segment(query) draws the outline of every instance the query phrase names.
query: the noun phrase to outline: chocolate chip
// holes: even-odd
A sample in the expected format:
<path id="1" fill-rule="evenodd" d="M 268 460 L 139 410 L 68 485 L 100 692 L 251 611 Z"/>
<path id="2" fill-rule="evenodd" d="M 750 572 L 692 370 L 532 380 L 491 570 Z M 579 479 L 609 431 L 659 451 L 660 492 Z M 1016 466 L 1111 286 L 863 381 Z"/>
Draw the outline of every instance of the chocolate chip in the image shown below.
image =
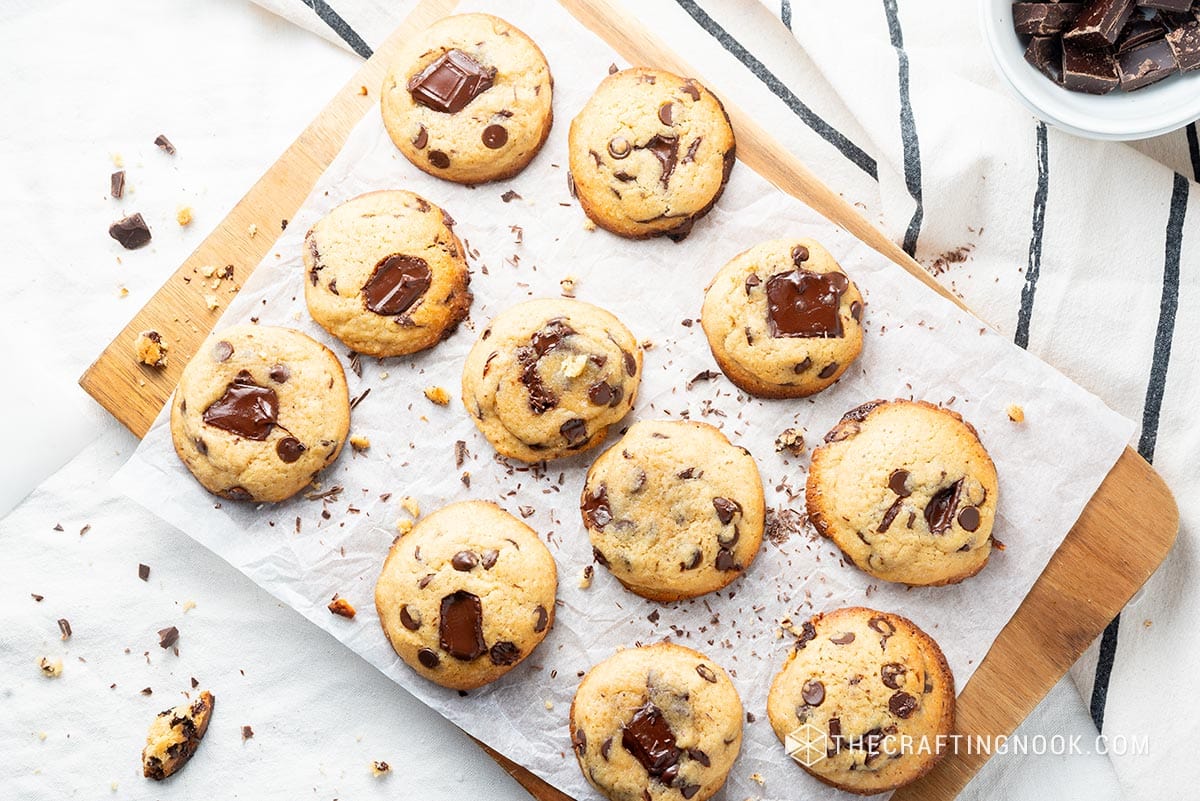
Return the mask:
<path id="1" fill-rule="evenodd" d="M 607 568 L 610 567 L 610 563 L 603 553 L 593 545 L 593 557 L 596 562 Z"/>
<path id="2" fill-rule="evenodd" d="M 759 286 L 762 283 L 760 278 L 757 274 L 753 273 L 745 279 L 745 290 L 747 295 L 751 294 L 753 287 Z"/>
<path id="3" fill-rule="evenodd" d="M 977 507 L 965 507 L 958 514 L 957 519 L 960 526 L 966 531 L 973 532 L 978 529 L 980 522 L 980 515 Z"/>
<path id="4" fill-rule="evenodd" d="M 508 131 L 502 126 L 497 124 L 493 124 L 486 127 L 482 133 L 481 138 L 486 147 L 490 149 L 498 149 L 504 146 L 508 139 Z"/>
<path id="5" fill-rule="evenodd" d="M 539 633 L 545 630 L 548 624 L 548 613 L 545 607 L 539 604 L 535 609 L 535 620 L 534 629 L 535 633 Z"/>
<path id="6" fill-rule="evenodd" d="M 194 443 L 197 450 L 201 455 L 206 456 L 208 455 L 208 447 L 206 441 L 198 437 L 194 439 Z"/>
<path id="7" fill-rule="evenodd" d="M 814 624 L 810 621 L 805 621 L 802 626 L 802 631 L 795 647 L 798 649 L 804 649 L 807 643 L 815 639 L 817 635 Z"/>
<path id="8" fill-rule="evenodd" d="M 633 354 L 627 351 L 622 351 L 623 355 L 624 367 L 627 374 L 632 377 L 636 374 L 637 368 L 636 360 Z"/>
<path id="9" fill-rule="evenodd" d="M 703 554 L 699 548 L 693 550 L 691 557 L 687 563 L 680 563 L 680 570 L 689 570 L 697 568 L 701 561 Z"/>
<path id="10" fill-rule="evenodd" d="M 418 587 L 421 589 L 425 589 L 435 576 L 435 574 L 427 574 L 418 580 Z"/>
<path id="11" fill-rule="evenodd" d="M 169 627 L 158 631 L 159 641 L 160 648 L 166 649 L 171 647 L 178 641 L 179 633 L 178 629 L 174 626 Z"/>
<path id="12" fill-rule="evenodd" d="M 835 374 L 839 366 L 837 362 L 832 362 L 820 371 L 818 375 L 819 379 L 826 379 Z"/>
<path id="13" fill-rule="evenodd" d="M 224 497 L 230 500 L 243 501 L 253 500 L 252 494 L 244 488 L 240 486 L 234 486 L 220 493 Z"/>
<path id="14" fill-rule="evenodd" d="M 392 253 L 378 262 L 362 289 L 363 303 L 368 310 L 378 315 L 393 316 L 405 313 L 425 295 L 432 283 L 432 273 L 427 262 L 419 257 Z"/>
<path id="15" fill-rule="evenodd" d="M 817 680 L 811 680 L 804 683 L 801 694 L 802 698 L 807 705 L 815 707 L 821 705 L 825 699 L 825 689 L 823 683 Z"/>
<path id="16" fill-rule="evenodd" d="M 628 140 L 622 137 L 615 137 L 609 141 L 607 148 L 610 155 L 615 159 L 625 159 L 630 153 L 632 148 Z"/>
<path id="17" fill-rule="evenodd" d="M 702 750 L 698 748 L 688 748 L 686 752 L 690 758 L 698 762 L 705 767 L 710 767 L 711 761 L 708 755 Z"/>
<path id="18" fill-rule="evenodd" d="M 734 515 L 741 512 L 741 506 L 735 501 L 730 499 L 718 497 L 714 498 L 712 502 L 717 514 L 719 521 L 724 525 L 729 524 L 732 520 Z"/>
<path id="19" fill-rule="evenodd" d="M 108 230 L 109 235 L 123 247 L 130 250 L 141 248 L 151 241 L 151 232 L 140 213 L 136 213 L 113 223 Z"/>
<path id="20" fill-rule="evenodd" d="M 893 714 L 902 719 L 906 719 L 912 716 L 917 706 L 917 701 L 915 697 L 903 691 L 898 691 L 891 696 L 889 700 L 889 709 Z"/>
<path id="21" fill-rule="evenodd" d="M 489 570 L 494 567 L 498 559 L 499 551 L 495 549 L 490 549 L 482 553 L 480 563 L 485 570 Z"/>
<path id="22" fill-rule="evenodd" d="M 931 533 L 937 535 L 944 534 L 952 525 L 956 513 L 963 482 L 962 478 L 952 484 L 937 491 L 931 498 L 924 510 L 924 516 Z"/>
<path id="23" fill-rule="evenodd" d="M 215 361 L 219 363 L 224 362 L 233 355 L 234 351 L 232 344 L 227 341 L 221 340 L 214 345 L 213 352 L 213 357 Z"/>
<path id="24" fill-rule="evenodd" d="M 612 521 L 612 515 L 608 499 L 606 485 L 602 484 L 597 492 L 587 493 L 581 506 L 586 523 L 590 528 L 602 529 Z"/>
<path id="25" fill-rule="evenodd" d="M 715 561 L 715 566 L 718 571 L 734 571 L 742 569 L 740 564 L 737 564 L 733 553 L 727 548 L 721 548 L 718 552 Z"/>
<path id="26" fill-rule="evenodd" d="M 463 572 L 468 572 L 478 565 L 479 561 L 479 557 L 474 551 L 468 550 L 464 550 L 455 554 L 452 559 L 452 565 L 455 570 Z"/>
<path id="27" fill-rule="evenodd" d="M 852 318 L 856 321 L 861 322 L 862 318 L 863 307 L 862 303 L 856 300 L 851 303 L 850 310 Z"/>
<path id="28" fill-rule="evenodd" d="M 560 426 L 559 432 L 567 441 L 569 447 L 575 447 L 583 444 L 588 440 L 588 435 L 586 423 L 583 419 L 578 418 L 574 418 L 569 420 Z"/>
<path id="29" fill-rule="evenodd" d="M 572 745 L 575 752 L 581 756 L 585 753 L 587 745 L 587 739 L 584 730 L 580 729 L 575 729 L 571 735 Z"/>
<path id="30" fill-rule="evenodd" d="M 791 251 L 791 257 L 795 265 L 799 267 L 810 258 L 809 250 L 804 245 L 795 245 Z"/>
<path id="31" fill-rule="evenodd" d="M 892 472 L 889 478 L 889 488 L 898 496 L 902 498 L 908 497 L 911 493 L 906 484 L 910 474 L 907 470 L 900 469 Z"/>
<path id="32" fill-rule="evenodd" d="M 290 376 L 290 370 L 285 364 L 275 364 L 270 370 L 268 374 L 271 380 L 277 383 L 286 383 Z"/>
<path id="33" fill-rule="evenodd" d="M 494 665 L 501 666 L 510 666 L 517 663 L 520 658 L 520 649 L 513 643 L 509 641 L 501 641 L 494 644 L 489 651 L 489 658 Z"/>
<path id="34" fill-rule="evenodd" d="M 801 374 L 807 371 L 811 368 L 813 363 L 811 357 L 807 357 L 801 362 L 796 364 L 793 368 L 793 372 L 796 374 Z"/>
<path id="35" fill-rule="evenodd" d="M 282 461 L 289 464 L 297 461 L 307 449 L 306 446 L 294 437 L 289 436 L 278 441 L 276 447 L 277 454 Z"/>
<path id="36" fill-rule="evenodd" d="M 681 794 L 684 799 L 691 799 L 696 795 L 701 788 L 700 785 L 694 784 L 685 784 L 679 788 Z"/>
<path id="37" fill-rule="evenodd" d="M 153 143 L 169 155 L 175 155 L 176 151 L 175 147 L 165 135 L 160 134 L 155 139 Z"/>
<path id="38" fill-rule="evenodd" d="M 125 170 L 119 170 L 111 174 L 110 183 L 110 194 L 113 199 L 120 199 L 123 195 L 125 183 Z"/>
<path id="39" fill-rule="evenodd" d="M 148 565 L 139 563 L 138 568 L 138 578 L 144 581 L 148 581 L 150 574 L 150 568 Z"/>
<path id="40" fill-rule="evenodd" d="M 408 81 L 407 87 L 415 102 L 442 113 L 456 113 L 461 110 L 480 94 L 493 86 L 496 73 L 495 67 L 486 67 L 470 55 L 459 49 L 452 49 L 445 53 Z"/>
<path id="41" fill-rule="evenodd" d="M 425 127 L 421 125 L 417 134 L 413 139 L 412 143 L 416 149 L 420 150 L 425 148 L 428 142 L 428 133 Z"/>
<path id="42" fill-rule="evenodd" d="M 658 117 L 663 124 L 669 126 L 673 124 L 673 118 L 674 104 L 669 101 L 662 103 L 658 111 Z"/>
<path id="43" fill-rule="evenodd" d="M 846 645 L 852 643 L 855 639 L 855 634 L 852 632 L 846 632 L 830 638 L 830 641 L 838 645 Z"/>
<path id="44" fill-rule="evenodd" d="M 694 80 L 688 78 L 680 90 L 691 97 L 693 101 L 700 101 L 700 92 L 698 87 Z"/>
<path id="45" fill-rule="evenodd" d="M 699 663 L 695 668 L 697 673 L 705 680 L 710 683 L 717 683 L 717 675 L 710 667 L 703 663 Z"/>
<path id="46" fill-rule="evenodd" d="M 439 169 L 447 169 L 450 165 L 450 157 L 445 153 L 438 150 L 434 150 L 429 152 L 428 159 L 431 165 Z"/>
<path id="47" fill-rule="evenodd" d="M 895 518 L 901 510 L 903 505 L 903 498 L 897 498 L 889 507 L 885 512 L 876 531 L 879 533 L 886 533 Z M 860 532 L 860 538 L 863 538 Z"/>
<path id="48" fill-rule="evenodd" d="M 906 671 L 906 667 L 898 663 L 887 663 L 882 665 L 880 670 L 882 683 L 887 687 L 895 690 L 901 688 Z"/>
<path id="49" fill-rule="evenodd" d="M 411 631 L 415 631 L 419 629 L 421 625 L 421 616 L 419 612 L 411 612 L 407 605 L 402 605 L 399 614 L 402 625 L 407 629 Z"/>
<path id="50" fill-rule="evenodd" d="M 428 648 L 421 648 L 418 652 L 418 659 L 421 665 L 429 669 L 435 668 L 440 664 L 440 660 L 437 654 L 432 650 Z"/>
<path id="51" fill-rule="evenodd" d="M 589 388 L 588 397 L 592 404 L 600 406 L 614 405 L 614 398 L 619 398 L 618 392 L 623 394 L 620 388 L 615 388 L 606 382 L 601 381 Z"/>

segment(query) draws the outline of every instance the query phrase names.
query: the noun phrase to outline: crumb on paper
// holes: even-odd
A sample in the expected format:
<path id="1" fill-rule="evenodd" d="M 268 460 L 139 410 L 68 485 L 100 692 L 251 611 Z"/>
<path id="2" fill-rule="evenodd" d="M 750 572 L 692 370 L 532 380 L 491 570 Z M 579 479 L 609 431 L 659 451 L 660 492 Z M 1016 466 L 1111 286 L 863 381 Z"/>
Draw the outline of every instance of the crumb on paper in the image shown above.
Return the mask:
<path id="1" fill-rule="evenodd" d="M 361 84 L 358 93 L 361 96 L 368 96 L 369 94 L 367 86 Z"/>
<path id="2" fill-rule="evenodd" d="M 376 777 L 388 774 L 391 769 L 389 764 L 385 761 L 374 761 L 372 764 L 372 772 Z"/>
<path id="3" fill-rule="evenodd" d="M 565 297 L 574 299 L 577 285 L 577 279 L 573 276 L 567 276 L 560 280 L 561 294 Z"/>
<path id="4" fill-rule="evenodd" d="M 205 304 L 209 311 L 213 311 L 219 308 L 219 302 L 216 296 L 212 294 L 205 294 L 204 297 Z"/>
<path id="5" fill-rule="evenodd" d="M 644 351 L 649 351 L 654 349 L 655 345 L 653 341 L 649 339 L 644 339 L 640 344 L 641 349 Z"/>
<path id="6" fill-rule="evenodd" d="M 118 168 L 123 168 L 125 164 L 122 154 L 118 153 L 112 153 L 110 157 L 113 165 Z"/>
<path id="7" fill-rule="evenodd" d="M 582 571 L 578 586 L 581 589 L 587 589 L 591 586 L 594 574 L 594 566 L 590 564 L 584 567 Z"/>
<path id="8" fill-rule="evenodd" d="M 351 619 L 355 617 L 356 613 L 355 607 L 347 600 L 339 595 L 335 595 L 327 607 L 332 614 Z"/>
<path id="9" fill-rule="evenodd" d="M 135 352 L 138 362 L 151 367 L 161 368 L 166 366 L 168 345 L 159 332 L 152 330 L 147 330 L 139 333 L 135 341 Z"/>
<path id="10" fill-rule="evenodd" d="M 549 700 L 545 700 L 544 703 L 545 709 L 549 711 L 553 710 L 554 706 L 553 702 Z"/>
<path id="11" fill-rule="evenodd" d="M 420 517 L 420 506 L 418 500 L 410 496 L 406 496 L 400 501 L 401 508 L 410 514 L 414 519 Z"/>
<path id="12" fill-rule="evenodd" d="M 440 386 L 429 386 L 424 391 L 426 398 L 435 404 L 441 406 L 447 406 L 450 401 L 450 396 L 446 389 Z"/>
<path id="13" fill-rule="evenodd" d="M 130 293 L 127 287 L 121 286 L 118 291 L 118 295 L 121 299 L 127 297 Z"/>
<path id="14" fill-rule="evenodd" d="M 406 535 L 412 531 L 415 522 L 409 518 L 401 518 L 397 520 L 396 528 L 400 536 Z"/>
<path id="15" fill-rule="evenodd" d="M 583 230 L 591 232 L 597 230 L 597 226 L 595 222 L 589 217 L 585 217 L 583 223 Z"/>
<path id="16" fill-rule="evenodd" d="M 143 775 L 147 778 L 161 780 L 173 774 L 185 765 L 196 751 L 207 730 L 215 699 L 208 690 L 201 692 L 197 699 L 159 713 L 151 724 L 142 754 Z"/>
<path id="17" fill-rule="evenodd" d="M 63 668 L 63 663 L 61 659 L 57 659 L 46 656 L 44 656 L 39 659 L 38 665 L 43 675 L 49 678 L 57 678 L 62 674 Z"/>
<path id="18" fill-rule="evenodd" d="M 803 429 L 788 428 L 779 434 L 775 441 L 775 448 L 776 452 L 782 452 L 786 450 L 795 456 L 800 456 L 805 452 L 806 448 Z"/>
<path id="19" fill-rule="evenodd" d="M 360 453 L 369 449 L 371 445 L 370 441 L 365 435 L 350 435 L 349 442 L 354 452 Z"/>
<path id="20" fill-rule="evenodd" d="M 205 278 L 211 278 L 215 275 L 216 271 L 215 267 L 211 265 L 204 265 L 199 268 L 200 274 Z"/>
<path id="21" fill-rule="evenodd" d="M 765 785 L 765 778 L 761 774 L 756 772 L 750 775 L 749 778 L 761 786 Z"/>
<path id="22" fill-rule="evenodd" d="M 1153 623 L 1151 619 L 1145 619 L 1143 622 L 1143 627 L 1148 628 L 1152 627 Z"/>
<path id="23" fill-rule="evenodd" d="M 250 725 L 242 725 L 241 730 L 242 739 L 245 740 L 250 739 L 254 737 L 254 731 Z"/>
<path id="24" fill-rule="evenodd" d="M 1011 404 L 1006 408 L 1006 413 L 1010 421 L 1019 424 L 1024 422 L 1025 418 L 1023 407 L 1016 404 Z"/>
<path id="25" fill-rule="evenodd" d="M 197 606 L 196 602 L 192 600 L 186 600 L 181 604 L 182 612 L 185 614 Z"/>
<path id="26" fill-rule="evenodd" d="M 187 226 L 193 221 L 193 213 L 190 206 L 182 206 L 177 210 L 176 217 L 177 223 L 181 226 Z"/>

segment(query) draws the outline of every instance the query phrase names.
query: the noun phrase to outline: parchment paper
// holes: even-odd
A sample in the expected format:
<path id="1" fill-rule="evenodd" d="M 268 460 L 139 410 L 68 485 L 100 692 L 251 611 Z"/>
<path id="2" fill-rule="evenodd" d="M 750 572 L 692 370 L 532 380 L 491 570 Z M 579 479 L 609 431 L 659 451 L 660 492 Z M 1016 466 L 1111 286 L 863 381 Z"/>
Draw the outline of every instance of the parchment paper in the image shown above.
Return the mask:
<path id="1" fill-rule="evenodd" d="M 297 328 L 334 348 L 347 368 L 352 398 L 370 392 L 353 411 L 352 433 L 370 438 L 370 450 L 356 455 L 349 449 L 320 478 L 321 497 L 266 507 L 218 501 L 195 482 L 173 453 L 165 411 L 115 480 L 123 491 L 212 550 L 458 725 L 575 798 L 598 798 L 582 777 L 569 750 L 566 716 L 581 673 L 619 648 L 668 638 L 705 652 L 731 672 L 748 714 L 743 751 L 722 794 L 724 798 L 850 798 L 811 779 L 786 756 L 766 720 L 765 701 L 770 681 L 794 640 L 779 623 L 843 605 L 859 604 L 902 613 L 937 638 L 962 688 L 1126 445 L 1134 426 L 1054 370 L 997 335 L 897 267 L 739 164 L 719 204 L 685 242 L 633 242 L 586 228 L 583 214 L 566 189 L 566 138 L 570 120 L 617 58 L 611 50 L 554 3 L 516 4 L 505 15 L 540 43 L 555 74 L 555 129 L 534 163 L 512 181 L 470 189 L 426 177 L 397 153 L 375 112 L 365 116 L 276 245 L 220 319 L 220 326 L 248 320 Z M 501 461 L 478 433 L 459 401 L 461 363 L 481 326 L 502 309 L 529 297 L 556 296 L 563 278 L 575 278 L 577 297 L 614 311 L 649 348 L 634 419 L 690 417 L 712 423 L 755 455 L 776 520 L 797 522 L 808 460 L 775 453 L 774 438 L 786 427 L 802 427 L 816 443 L 846 410 L 869 399 L 911 396 L 946 404 L 973 422 L 996 464 L 1002 489 L 994 535 L 1004 544 L 981 574 L 954 588 L 911 589 L 884 584 L 843 563 L 835 549 L 807 527 L 782 525 L 744 576 L 725 590 L 690 602 L 660 605 L 629 594 L 601 567 L 587 590 L 579 582 L 592 552 L 577 509 L 584 473 L 599 450 L 537 468 Z M 379 628 L 372 591 L 407 495 L 416 498 L 425 513 L 456 500 L 488 498 L 515 514 L 523 507 L 559 562 L 559 606 L 555 626 L 539 649 L 503 680 L 464 697 L 419 678 L 396 657 Z M 305 231 L 331 207 L 362 192 L 389 187 L 407 188 L 448 209 L 470 254 L 475 298 L 470 321 L 435 349 L 411 358 L 361 361 L 361 378 L 352 371 L 346 349 L 309 319 L 303 300 L 301 246 Z M 761 401 L 745 397 L 722 376 L 691 382 L 700 372 L 716 369 L 697 319 L 706 283 L 726 260 L 764 239 L 808 235 L 823 241 L 865 294 L 867 335 L 862 358 L 835 387 L 802 401 Z M 331 615 L 325 607 L 336 592 L 358 607 L 353 621 Z M 454 398 L 448 407 L 434 406 L 422 391 L 440 385 Z M 1016 426 L 1005 413 L 1011 403 L 1024 407 L 1025 423 Z M 454 463 L 456 440 L 465 441 L 469 456 L 460 468 Z M 510 188 L 521 196 L 505 204 L 500 195 Z"/>

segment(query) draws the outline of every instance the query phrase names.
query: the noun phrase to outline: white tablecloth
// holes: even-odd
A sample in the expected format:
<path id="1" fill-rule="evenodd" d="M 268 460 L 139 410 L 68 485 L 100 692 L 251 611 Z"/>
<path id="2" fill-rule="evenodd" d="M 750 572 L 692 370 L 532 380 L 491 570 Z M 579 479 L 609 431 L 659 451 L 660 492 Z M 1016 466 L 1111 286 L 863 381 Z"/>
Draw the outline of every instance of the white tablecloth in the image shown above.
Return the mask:
<path id="1" fill-rule="evenodd" d="M 203 4 L 141 0 L 12 0 L 0 8 L 0 80 L 7 113 L 0 115 L 0 231 L 8 248 L 8 285 L 0 300 L 10 378 L 0 404 L 11 455 L 0 462 L 0 514 L 40 487 L 0 524 L 0 798 L 381 798 L 418 792 L 421 798 L 525 798 L 523 791 L 457 731 L 195 543 L 110 492 L 105 483 L 135 442 L 74 385 L 86 365 L 287 145 L 361 62 L 332 28 L 325 2 L 268 1 L 343 47 L 337 47 L 243 0 L 210 0 Z M 750 73 L 738 44 L 788 86 L 809 81 L 823 54 L 806 54 L 766 7 L 724 0 L 693 4 L 655 0 L 637 4 L 638 14 L 706 73 L 716 88 L 756 111 L 820 173 L 901 237 L 911 209 L 892 208 L 888 187 L 819 142 L 771 86 Z M 1113 761 L 1101 756 L 1002 756 L 992 759 L 965 797 L 1110 799 L 1170 797 L 1195 770 L 1186 755 L 1197 702 L 1173 695 L 1155 704 L 1173 736 L 1151 736 L 1151 756 Z M 1158 655 L 1161 670 L 1117 664 L 1111 693 L 1124 701 L 1108 724 L 1138 734 L 1137 699 L 1152 699 L 1196 650 L 1186 611 L 1196 606 L 1195 561 L 1185 522 L 1184 547 L 1125 616 L 1121 647 Z M 1077 284 L 1046 270 L 1030 347 L 1130 416 L 1140 420 L 1152 339 L 1117 349 L 1115 336 L 1098 338 L 1106 352 L 1096 354 L 1084 334 L 1061 330 L 1051 312 L 1068 308 Z M 193 764 L 171 782 L 153 785 L 140 777 L 137 755 L 152 714 L 177 702 L 192 676 L 219 692 L 212 729 Z M 1156 463 L 1175 485 L 1190 521 L 1197 517 L 1185 491 L 1195 486 L 1196 433 L 1183 425 L 1188 404 L 1175 385 L 1195 386 L 1196 324 L 1185 312 L 1196 283 L 1185 262 L 1172 382 Z M 1094 737 L 1095 728 L 1075 686 L 1065 681 L 1021 728 L 1022 733 Z M 969 264 L 943 276 L 995 325 L 1011 333 L 1017 318 L 988 273 Z M 337 10 L 364 43 L 377 43 L 409 4 L 343 0 Z M 867 121 L 820 90 L 810 100 L 824 118 L 877 157 L 886 177 L 888 147 L 866 135 Z M 148 249 L 126 254 L 105 235 L 112 219 L 141 210 L 156 235 Z M 909 50 L 966 47 L 944 34 L 964 17 L 948 14 L 945 29 L 907 23 Z M 1139 148 L 1181 170 L 1189 165 L 1179 136 Z M 108 200 L 108 177 L 118 153 L 129 175 L 125 200 Z M 934 226 L 917 251 L 924 258 L 959 246 Z M 1155 308 L 1164 269 L 1159 262 L 1127 266 L 1149 284 Z M 171 624 L 180 628 L 179 656 L 158 648 L 156 631 Z M 65 658 L 62 678 L 44 679 L 35 664 L 43 654 Z M 1117 332 L 1125 295 L 1118 284 L 1106 327 Z M 1051 131 L 1070 169 L 1091 167 Z M 192 226 L 180 228 L 173 219 L 180 204 L 195 209 Z M 397 768 L 382 779 L 371 775 L 370 762 L 383 759 Z M 179 148 L 172 158 L 152 144 L 164 132 Z M 69 618 L 75 635 L 62 643 L 55 619 Z M 1090 235 L 1086 222 L 1060 210 L 1082 238 Z M 1086 146 L 1099 159 L 1130 147 Z M 137 580 L 138 562 L 151 565 L 150 581 Z M 252 725 L 256 736 L 243 743 L 241 726 Z M 785 788 L 763 788 L 767 797 L 784 796 Z"/>

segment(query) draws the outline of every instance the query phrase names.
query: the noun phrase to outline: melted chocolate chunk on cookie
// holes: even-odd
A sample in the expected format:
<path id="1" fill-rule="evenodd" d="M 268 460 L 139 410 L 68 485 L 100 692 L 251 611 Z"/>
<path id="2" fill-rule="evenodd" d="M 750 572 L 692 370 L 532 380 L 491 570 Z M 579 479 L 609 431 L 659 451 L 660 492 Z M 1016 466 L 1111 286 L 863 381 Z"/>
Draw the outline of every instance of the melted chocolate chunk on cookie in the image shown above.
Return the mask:
<path id="1" fill-rule="evenodd" d="M 277 454 L 282 461 L 289 464 L 296 462 L 308 448 L 295 437 L 289 436 L 278 441 L 276 448 Z"/>
<path id="2" fill-rule="evenodd" d="M 894 690 L 898 690 L 901 686 L 907 671 L 905 667 L 898 663 L 887 663 L 882 665 L 880 671 L 882 683 L 887 687 Z"/>
<path id="3" fill-rule="evenodd" d="M 814 707 L 821 705 L 825 699 L 825 688 L 822 682 L 816 679 L 805 682 L 802 688 L 801 695 L 806 705 Z"/>
<path id="4" fill-rule="evenodd" d="M 508 133 L 505 127 L 498 124 L 493 124 L 486 127 L 482 133 L 481 139 L 484 145 L 490 149 L 498 149 L 504 146 L 508 139 Z"/>
<path id="5" fill-rule="evenodd" d="M 224 340 L 217 342 L 213 349 L 213 357 L 216 362 L 221 363 L 225 362 L 233 355 L 234 351 L 232 344 Z"/>
<path id="6" fill-rule="evenodd" d="M 440 644 L 442 649 L 461 661 L 472 661 L 488 651 L 482 633 L 482 608 L 480 600 L 475 594 L 460 590 L 443 598 L 441 602 L 441 611 L 439 625 Z"/>
<path id="7" fill-rule="evenodd" d="M 560 426 L 560 433 L 567 441 L 569 447 L 575 447 L 584 445 L 588 438 L 586 422 L 580 418 L 572 418 Z"/>
<path id="8" fill-rule="evenodd" d="M 402 625 L 407 629 L 411 631 L 417 631 L 421 625 L 421 616 L 419 611 L 410 611 L 407 605 L 402 605 L 400 611 L 399 615 Z"/>
<path id="9" fill-rule="evenodd" d="M 582 504 L 583 514 L 589 527 L 598 529 L 602 529 L 611 522 L 613 518 L 605 485 L 601 485 L 597 491 L 586 494 Z"/>
<path id="10" fill-rule="evenodd" d="M 451 564 L 454 569 L 461 572 L 468 572 L 479 564 L 479 557 L 474 551 L 468 550 L 464 550 L 457 553 L 452 557 Z"/>
<path id="11" fill-rule="evenodd" d="M 490 549 L 481 553 L 480 563 L 485 570 L 491 570 L 495 565 L 499 556 L 499 551 L 496 549 Z"/>
<path id="12" fill-rule="evenodd" d="M 713 505 L 716 511 L 719 521 L 724 525 L 729 524 L 732 520 L 734 515 L 742 511 L 740 505 L 735 500 L 719 497 L 713 499 Z"/>
<path id="13" fill-rule="evenodd" d="M 711 761 L 708 755 L 702 750 L 698 748 L 688 748 L 686 751 L 687 755 L 693 760 L 699 763 L 705 767 L 711 767 Z"/>
<path id="14" fill-rule="evenodd" d="M 458 49 L 452 49 L 431 63 L 409 80 L 407 87 L 415 102 L 441 113 L 458 113 L 476 97 L 493 86 L 496 74 L 495 67 L 486 67 L 470 55 Z"/>
<path id="15" fill-rule="evenodd" d="M 576 333 L 561 317 L 547 322 L 546 326 L 532 335 L 529 346 L 518 348 L 516 355 L 519 363 L 523 366 L 520 381 L 527 389 L 530 396 L 529 405 L 534 414 L 541 414 L 557 406 L 558 399 L 542 381 L 538 371 L 538 366 L 542 358 L 561 345 L 567 337 Z"/>
<path id="16" fill-rule="evenodd" d="M 980 524 L 981 520 L 979 512 L 976 507 L 965 507 L 958 513 L 957 518 L 959 525 L 965 530 L 969 532 L 973 532 L 977 530 Z"/>
<path id="17" fill-rule="evenodd" d="M 924 516 L 931 533 L 937 535 L 943 534 L 951 528 L 956 513 L 963 482 L 963 478 L 935 493 L 925 507 Z"/>
<path id="18" fill-rule="evenodd" d="M 510 666 L 515 664 L 519 661 L 521 654 L 519 647 L 509 641 L 501 641 L 494 644 L 489 651 L 489 658 L 494 665 L 501 666 Z"/>
<path id="19" fill-rule="evenodd" d="M 279 407 L 278 398 L 274 390 L 257 385 L 247 371 L 241 371 L 227 387 L 223 395 L 203 412 L 203 421 L 207 424 L 245 438 L 258 441 L 265 440 L 277 423 Z"/>
<path id="20" fill-rule="evenodd" d="M 606 556 L 597 548 L 594 545 L 592 550 L 593 554 L 593 557 L 596 562 L 607 568 L 610 567 L 610 563 Z"/>
<path id="21" fill-rule="evenodd" d="M 830 641 L 838 645 L 846 645 L 851 643 L 855 640 L 856 636 L 853 632 L 845 632 L 830 638 Z"/>
<path id="22" fill-rule="evenodd" d="M 670 178 L 676 166 L 678 156 L 679 142 L 677 137 L 666 137 L 659 135 L 655 135 L 644 145 L 636 147 L 637 149 L 648 150 L 656 157 L 661 166 L 660 182 L 664 188 L 668 186 Z"/>
<path id="23" fill-rule="evenodd" d="M 380 261 L 363 287 L 362 294 L 365 306 L 369 311 L 386 316 L 400 315 L 409 310 L 431 287 L 432 275 L 427 262 L 422 258 L 398 254 L 392 254 Z"/>
<path id="24" fill-rule="evenodd" d="M 841 422 L 861 422 L 865 420 L 874 409 L 884 404 L 884 400 L 874 400 L 862 404 L 846 412 L 841 419 Z"/>
<path id="25" fill-rule="evenodd" d="M 658 118 L 663 124 L 669 126 L 673 124 L 674 112 L 674 105 L 670 100 L 660 105 L 658 112 Z"/>
<path id="26" fill-rule="evenodd" d="M 548 613 L 545 607 L 539 604 L 535 609 L 535 617 L 534 630 L 536 633 L 540 633 L 545 630 L 548 624 Z"/>
<path id="27" fill-rule="evenodd" d="M 911 474 L 906 470 L 900 469 L 892 472 L 889 478 L 889 489 L 901 498 L 907 497 L 912 493 L 907 487 L 907 480 Z"/>
<path id="28" fill-rule="evenodd" d="M 592 404 L 599 406 L 616 406 L 623 398 L 623 391 L 619 386 L 615 387 L 609 384 L 605 381 L 600 381 L 589 388 L 588 397 Z"/>
<path id="29" fill-rule="evenodd" d="M 810 621 L 805 621 L 802 625 L 802 630 L 795 646 L 798 649 L 804 649 L 809 642 L 815 639 L 817 635 L 814 624 Z"/>
<path id="30" fill-rule="evenodd" d="M 638 760 L 650 776 L 666 784 L 670 784 L 678 774 L 678 764 L 681 752 L 677 746 L 673 732 L 659 708 L 648 700 L 622 728 L 622 746 Z"/>
<path id="31" fill-rule="evenodd" d="M 425 127 L 421 125 L 417 134 L 413 139 L 412 144 L 419 150 L 424 149 L 428 143 L 428 133 Z"/>
<path id="32" fill-rule="evenodd" d="M 686 164 L 694 161 L 698 150 L 703 140 L 703 137 L 698 137 L 690 143 L 684 156 L 680 161 L 680 163 Z"/>
<path id="33" fill-rule="evenodd" d="M 844 335 L 839 311 L 842 294 L 847 290 L 850 281 L 840 272 L 812 273 L 799 268 L 789 273 L 780 273 L 767 280 L 767 316 L 772 337 L 827 338 L 839 338 Z"/>
<path id="34" fill-rule="evenodd" d="M 717 570 L 725 572 L 742 570 L 742 565 L 737 562 L 731 550 L 722 546 L 718 552 L 714 563 Z"/>
<path id="35" fill-rule="evenodd" d="M 277 383 L 286 383 L 291 374 L 289 368 L 283 364 L 277 364 L 272 366 L 268 374 L 270 379 Z"/>
<path id="36" fill-rule="evenodd" d="M 917 707 L 917 701 L 915 697 L 908 693 L 902 691 L 898 691 L 891 696 L 889 700 L 889 709 L 893 714 L 902 719 L 906 719 L 912 716 Z"/>

